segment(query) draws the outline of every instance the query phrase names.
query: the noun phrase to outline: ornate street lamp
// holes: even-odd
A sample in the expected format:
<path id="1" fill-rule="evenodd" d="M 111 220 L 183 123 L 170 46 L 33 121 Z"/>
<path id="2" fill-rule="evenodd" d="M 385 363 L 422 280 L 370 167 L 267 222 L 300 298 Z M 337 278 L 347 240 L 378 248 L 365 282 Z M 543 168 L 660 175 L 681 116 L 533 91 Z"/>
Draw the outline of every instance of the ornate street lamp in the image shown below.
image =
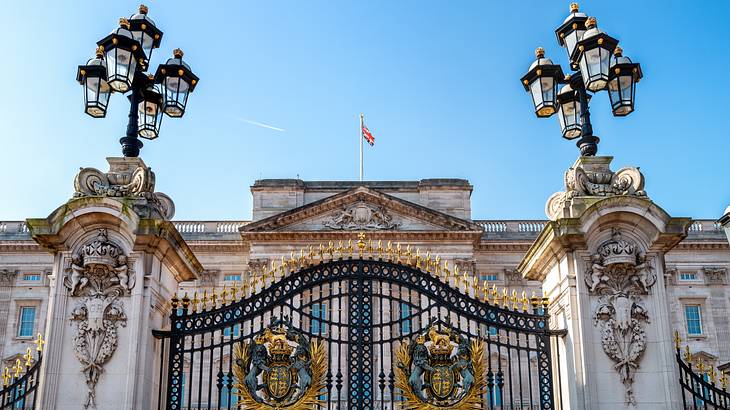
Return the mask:
<path id="1" fill-rule="evenodd" d="M 562 69 L 544 56 L 544 52 L 540 47 L 537 59 L 530 67 L 527 74 L 521 78 L 524 87 L 531 95 L 538 117 L 548 117 L 557 112 L 562 134 L 565 139 L 579 139 L 576 143 L 582 156 L 595 156 L 599 137 L 594 136 L 590 119 L 589 102 L 591 98 L 588 92 L 595 93 L 604 90 L 608 91 L 614 116 L 626 116 L 634 110 L 635 85 L 642 77 L 640 65 L 623 56 L 617 40 L 597 28 L 596 19 L 580 12 L 577 4 L 573 2 L 570 6 L 570 14 L 555 31 L 559 44 L 564 47 L 569 57 L 572 74 L 562 78 Z M 549 78 L 555 78 L 555 87 L 559 84 L 564 84 L 560 91 L 552 94 L 555 98 L 551 102 L 546 100 L 549 94 L 545 91 L 550 80 L 542 82 L 543 86 L 532 85 Z M 558 72 L 561 78 L 556 78 Z"/>
<path id="2" fill-rule="evenodd" d="M 129 19 L 121 18 L 117 29 L 98 42 L 97 56 L 78 68 L 77 81 L 84 86 L 85 112 L 93 117 L 100 118 L 105 117 L 110 95 L 115 92 L 128 93 L 130 108 L 126 135 L 120 139 L 123 155 L 127 157 L 137 157 L 143 145 L 139 138 L 153 139 L 158 137 L 163 113 L 171 117 L 181 117 L 185 110 L 189 93 L 193 91 L 199 79 L 182 59 L 182 51 L 175 49 L 174 58 L 159 66 L 155 75 L 147 74 L 152 51 L 160 46 L 162 33 L 147 15 L 147 6 L 141 5 L 138 12 Z"/>

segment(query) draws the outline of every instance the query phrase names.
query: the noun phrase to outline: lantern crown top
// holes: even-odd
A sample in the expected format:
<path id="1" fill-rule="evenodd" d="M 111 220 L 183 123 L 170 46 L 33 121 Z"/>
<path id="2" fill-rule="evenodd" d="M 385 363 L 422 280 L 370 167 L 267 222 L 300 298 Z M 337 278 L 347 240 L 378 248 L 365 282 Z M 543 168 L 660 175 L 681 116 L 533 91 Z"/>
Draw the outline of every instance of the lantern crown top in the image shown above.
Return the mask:
<path id="1" fill-rule="evenodd" d="M 575 13 L 579 11 L 579 4 L 575 2 L 574 2 L 570 4 L 570 11 L 571 13 Z"/>
<path id="2" fill-rule="evenodd" d="M 537 49 L 536 47 L 535 54 L 536 58 L 541 59 L 539 58 L 544 58 L 545 54 L 545 52 L 544 48 L 540 47 L 538 47 Z"/>
<path id="3" fill-rule="evenodd" d="M 148 14 L 148 8 L 146 5 L 142 4 L 140 4 L 138 10 L 140 14 L 144 14 L 144 15 Z"/>
<path id="4" fill-rule="evenodd" d="M 100 45 L 96 48 L 95 53 L 96 58 L 100 59 L 103 57 L 104 53 L 104 47 Z"/>
<path id="5" fill-rule="evenodd" d="M 127 18 L 122 17 L 120 18 L 119 19 L 119 26 L 128 30 L 130 29 L 130 24 Z"/>
<path id="6" fill-rule="evenodd" d="M 595 17 L 589 17 L 586 21 L 585 23 L 585 27 L 588 29 L 592 28 L 597 26 L 597 21 Z"/>
<path id="7" fill-rule="evenodd" d="M 184 52 L 179 48 L 175 48 L 173 51 L 173 57 L 178 59 L 182 59 Z"/>
<path id="8" fill-rule="evenodd" d="M 614 51 L 614 56 L 618 58 L 618 57 L 622 57 L 622 51 L 623 51 L 621 47 L 619 46 L 617 46 Z"/>

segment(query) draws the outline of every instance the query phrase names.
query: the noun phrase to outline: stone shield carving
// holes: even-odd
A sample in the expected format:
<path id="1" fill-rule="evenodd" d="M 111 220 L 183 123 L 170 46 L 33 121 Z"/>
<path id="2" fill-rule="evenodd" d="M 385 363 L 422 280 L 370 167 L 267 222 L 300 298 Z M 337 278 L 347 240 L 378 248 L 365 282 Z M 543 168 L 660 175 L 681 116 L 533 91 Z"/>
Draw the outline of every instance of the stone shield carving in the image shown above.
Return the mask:
<path id="1" fill-rule="evenodd" d="M 634 376 L 646 347 L 645 324 L 649 322 L 649 314 L 642 302 L 642 295 L 647 295 L 656 281 L 656 276 L 636 243 L 628 239 L 624 239 L 618 229 L 613 229 L 612 238 L 599 246 L 596 253 L 592 255 L 585 279 L 589 294 L 598 296 L 593 316 L 595 325 L 601 329 L 601 341 L 604 352 L 615 362 L 614 368 L 618 372 L 620 379 L 626 390 L 626 399 L 628 403 L 635 404 L 633 385 Z"/>
<path id="2" fill-rule="evenodd" d="M 252 343 L 239 343 L 234 348 L 234 363 L 233 370 L 240 408 L 260 410 L 273 409 L 308 410 L 321 408 L 322 402 L 319 397 L 325 389 L 325 375 L 327 367 L 327 358 L 323 342 L 312 339 L 291 327 L 291 320 L 286 316 L 280 319 L 275 319 L 262 335 L 256 336 Z"/>
<path id="3" fill-rule="evenodd" d="M 103 366 L 113 356 L 118 344 L 118 326 L 125 326 L 127 321 L 121 297 L 128 295 L 134 286 L 134 276 L 127 257 L 121 248 L 109 240 L 106 229 L 99 229 L 95 239 L 81 248 L 72 258 L 67 268 L 63 281 L 71 296 L 80 299 L 71 312 L 70 321 L 76 326 L 76 332 L 73 338 L 74 353 L 82 365 L 82 370 L 86 378 L 87 394 L 83 409 L 96 409 L 95 387 L 103 370 Z"/>
<path id="4" fill-rule="evenodd" d="M 330 219 L 323 223 L 325 227 L 338 230 L 389 230 L 397 228 L 400 224 L 393 222 L 393 217 L 382 208 L 362 202 L 358 202 L 345 208 L 338 212 Z"/>

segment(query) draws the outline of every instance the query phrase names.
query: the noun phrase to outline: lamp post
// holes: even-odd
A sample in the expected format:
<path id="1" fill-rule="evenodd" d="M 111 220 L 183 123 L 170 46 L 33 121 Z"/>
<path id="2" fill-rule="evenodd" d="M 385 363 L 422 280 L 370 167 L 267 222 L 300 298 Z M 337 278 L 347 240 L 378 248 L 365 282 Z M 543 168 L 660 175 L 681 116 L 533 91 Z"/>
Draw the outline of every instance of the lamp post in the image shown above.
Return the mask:
<path id="1" fill-rule="evenodd" d="M 536 59 L 521 80 L 526 91 L 531 94 L 537 117 L 548 118 L 557 112 L 563 138 L 571 140 L 578 139 L 576 144 L 582 156 L 596 156 L 599 138 L 593 134 L 589 111 L 590 93 L 608 90 L 613 116 L 625 116 L 634 111 L 635 91 L 636 84 L 642 77 L 640 65 L 623 56 L 617 40 L 598 29 L 596 19 L 580 12 L 577 3 L 571 3 L 570 8 L 571 13 L 555 31 L 559 44 L 564 47 L 569 57 L 572 74 L 564 75 L 561 67 L 545 57 L 543 48 L 536 49 Z"/>
<path id="2" fill-rule="evenodd" d="M 120 139 L 123 155 L 127 157 L 137 157 L 143 145 L 139 138 L 154 139 L 158 137 L 163 113 L 176 118 L 184 115 L 189 93 L 193 91 L 199 79 L 182 59 L 184 53 L 179 49 L 175 49 L 172 58 L 159 66 L 154 75 L 147 73 L 153 50 L 159 47 L 163 33 L 157 28 L 152 20 L 147 16 L 148 8 L 142 4 L 137 14 L 119 20 L 119 27 L 107 36 L 97 42 L 96 57 L 78 67 L 77 80 L 84 88 L 85 113 L 95 118 L 105 117 L 111 94 L 116 93 L 126 94 L 130 104 L 126 134 Z"/>

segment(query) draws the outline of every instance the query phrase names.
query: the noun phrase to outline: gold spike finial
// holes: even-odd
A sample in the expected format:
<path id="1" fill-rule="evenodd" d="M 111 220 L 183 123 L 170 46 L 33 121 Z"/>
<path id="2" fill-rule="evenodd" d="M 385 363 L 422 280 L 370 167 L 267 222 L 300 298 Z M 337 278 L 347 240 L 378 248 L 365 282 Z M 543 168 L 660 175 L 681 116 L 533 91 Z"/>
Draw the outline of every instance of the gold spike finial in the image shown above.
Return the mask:
<path id="1" fill-rule="evenodd" d="M 16 363 L 14 367 L 13 365 L 14 377 L 16 379 L 20 377 L 21 372 L 23 369 L 20 359 L 16 359 Z"/>
<path id="2" fill-rule="evenodd" d="M 685 346 L 684 359 L 686 363 L 691 364 L 692 355 L 691 354 L 690 349 L 688 345 Z"/>
<path id="3" fill-rule="evenodd" d="M 521 295 L 520 304 L 521 302 L 523 312 L 527 312 L 528 310 L 529 301 L 526 295 L 526 291 L 523 290 Z"/>
<path id="4" fill-rule="evenodd" d="M 679 332 L 675 330 L 674 335 L 674 337 L 675 349 L 679 350 L 680 349 L 681 339 L 679 335 Z"/>
<path id="5" fill-rule="evenodd" d="M 197 291 L 195 291 L 194 294 L 192 301 L 191 299 L 192 306 L 192 310 L 194 313 L 197 312 L 199 301 Z"/>
<path id="6" fill-rule="evenodd" d="M 496 305 L 494 306 L 499 306 L 499 300 L 498 293 L 496 285 L 497 284 L 493 284 L 491 293 L 492 295 L 493 303 Z"/>
<path id="7" fill-rule="evenodd" d="M 717 380 L 716 377 L 717 374 L 714 368 L 715 367 L 709 366 L 709 369 L 707 373 L 709 377 L 710 381 L 713 385 L 715 384 Z"/>
<path id="8" fill-rule="evenodd" d="M 723 391 L 726 391 L 727 389 L 728 384 L 728 380 L 727 376 L 723 371 L 719 380 Z"/>
<path id="9" fill-rule="evenodd" d="M 43 346 L 46 342 L 43 338 L 42 334 L 40 333 L 38 333 L 36 340 L 32 343 L 36 344 L 36 351 L 41 352 L 43 351 Z"/>
<path id="10" fill-rule="evenodd" d="M 3 387 L 4 387 L 8 386 L 9 382 L 9 381 L 11 378 L 10 372 L 8 367 L 6 366 L 2 375 L 3 381 Z"/>
<path id="11" fill-rule="evenodd" d="M 26 368 L 30 368 L 31 367 L 33 363 L 33 359 L 32 350 L 30 347 L 28 347 L 26 353 L 23 357 L 26 359 L 26 363 L 25 364 Z"/>

